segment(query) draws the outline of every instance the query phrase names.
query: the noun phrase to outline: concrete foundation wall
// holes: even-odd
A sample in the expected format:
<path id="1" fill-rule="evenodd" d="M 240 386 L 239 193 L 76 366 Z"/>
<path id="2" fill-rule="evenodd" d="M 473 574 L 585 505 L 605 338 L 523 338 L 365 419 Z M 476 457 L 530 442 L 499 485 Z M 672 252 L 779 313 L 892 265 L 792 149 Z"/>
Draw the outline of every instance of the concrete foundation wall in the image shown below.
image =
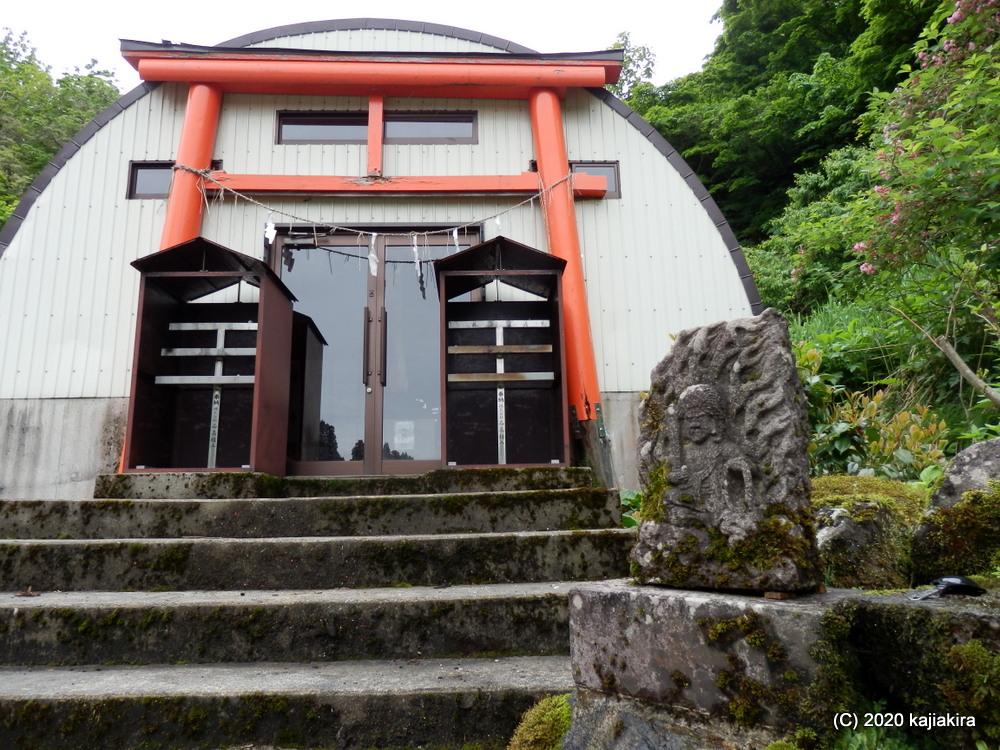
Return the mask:
<path id="1" fill-rule="evenodd" d="M 120 456 L 127 412 L 127 398 L 81 398 L 77 399 L 18 399 L 0 400 L 0 498 L 82 499 L 92 497 L 97 474 L 116 470 Z"/>
<path id="2" fill-rule="evenodd" d="M 613 486 L 621 490 L 639 490 L 639 485 L 636 446 L 639 434 L 638 413 L 641 399 L 638 392 L 604 392 L 602 396 L 602 406 L 614 481 Z"/>
<path id="3" fill-rule="evenodd" d="M 92 497 L 96 475 L 117 471 L 124 436 L 128 400 L 124 398 L 78 398 L 74 399 L 0 399 L 0 498 L 84 499 Z M 603 393 L 603 411 L 607 435 L 604 453 L 611 460 L 606 482 L 619 489 L 638 489 L 638 473 L 634 450 L 638 434 L 639 393 Z"/>

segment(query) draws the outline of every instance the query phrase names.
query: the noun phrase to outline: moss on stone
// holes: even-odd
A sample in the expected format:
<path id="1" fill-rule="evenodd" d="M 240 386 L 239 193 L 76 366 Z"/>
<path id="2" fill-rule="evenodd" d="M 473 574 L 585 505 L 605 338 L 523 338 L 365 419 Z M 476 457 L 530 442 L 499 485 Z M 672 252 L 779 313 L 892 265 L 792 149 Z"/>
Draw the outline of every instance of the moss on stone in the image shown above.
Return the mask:
<path id="1" fill-rule="evenodd" d="M 678 670 L 676 670 L 671 673 L 671 680 L 678 691 L 682 691 L 688 689 L 691 685 L 690 679 L 682 672 Z"/>
<path id="2" fill-rule="evenodd" d="M 927 518 L 914 543 L 913 558 L 914 576 L 918 582 L 927 582 L 942 575 L 953 574 L 970 575 L 988 573 L 997 567 L 1000 544 L 1000 481 L 991 480 L 987 490 L 966 492 L 955 506 L 936 508 Z"/>
<path id="3" fill-rule="evenodd" d="M 811 652 L 818 665 L 815 676 L 800 695 L 795 714 L 796 724 L 815 733 L 815 747 L 829 747 L 837 738 L 829 719 L 836 712 L 847 711 L 861 715 L 877 701 L 888 711 L 921 714 L 976 716 L 976 728 L 921 729 L 918 738 L 937 747 L 956 750 L 976 746 L 976 741 L 996 742 L 1000 737 L 1000 681 L 1000 639 L 991 628 L 978 630 L 988 635 L 990 642 L 969 636 L 970 626 L 977 621 L 962 606 L 934 608 L 864 597 L 839 602 L 824 616 L 821 635 Z M 877 654 L 879 669 L 871 669 L 873 655 Z"/>
<path id="4" fill-rule="evenodd" d="M 665 512 L 663 500 L 664 495 L 671 486 L 669 481 L 670 465 L 669 461 L 664 461 L 650 469 L 646 474 L 642 490 L 642 503 L 638 515 L 641 520 L 657 522 L 665 521 Z"/>
<path id="5" fill-rule="evenodd" d="M 544 697 L 525 713 L 510 742 L 507 750 L 559 750 L 564 736 L 570 725 L 571 709 L 569 702 L 569 694 Z"/>
<path id="6" fill-rule="evenodd" d="M 714 676 L 715 686 L 728 698 L 724 708 L 727 719 L 742 727 L 751 727 L 766 719 L 771 723 L 786 725 L 793 722 L 797 704 L 802 692 L 799 673 L 787 666 L 788 656 L 786 648 L 771 631 L 770 621 L 751 610 L 736 617 L 719 619 L 708 617 L 701 618 L 696 622 L 702 629 L 708 642 L 726 653 L 728 669 L 719 669 Z M 765 657 L 770 678 L 767 683 L 750 677 L 750 665 L 745 656 L 746 650 L 738 644 L 744 644 Z"/>
<path id="7" fill-rule="evenodd" d="M 834 523 L 832 510 L 836 508 L 840 516 L 839 523 L 857 524 L 861 529 L 842 538 L 832 538 L 825 542 L 821 552 L 824 571 L 824 580 L 827 585 L 844 588 L 888 589 L 906 587 L 911 579 L 913 534 L 927 506 L 927 493 L 901 482 L 871 477 L 841 476 L 827 476 L 814 479 L 812 503 L 819 515 L 821 525 Z M 859 548 L 859 539 L 865 539 L 864 548 Z"/>
<path id="8" fill-rule="evenodd" d="M 952 646 L 944 658 L 952 671 L 939 686 L 952 712 L 959 715 L 975 714 L 985 719 L 980 733 L 991 742 L 1000 741 L 1000 651 L 987 649 L 979 639 L 972 639 L 968 643 Z"/>
<path id="9" fill-rule="evenodd" d="M 911 523 L 917 523 L 927 506 L 927 493 L 903 482 L 875 477 L 835 475 L 829 475 L 812 478 L 812 505 L 817 510 L 824 507 L 847 507 L 861 497 L 876 497 L 886 504 L 904 521 Z"/>
<path id="10" fill-rule="evenodd" d="M 134 506 L 134 501 L 130 499 L 102 499 L 84 505 L 82 509 L 91 510 L 101 513 L 111 513 L 115 515 L 120 515 L 125 512 L 131 510 Z"/>

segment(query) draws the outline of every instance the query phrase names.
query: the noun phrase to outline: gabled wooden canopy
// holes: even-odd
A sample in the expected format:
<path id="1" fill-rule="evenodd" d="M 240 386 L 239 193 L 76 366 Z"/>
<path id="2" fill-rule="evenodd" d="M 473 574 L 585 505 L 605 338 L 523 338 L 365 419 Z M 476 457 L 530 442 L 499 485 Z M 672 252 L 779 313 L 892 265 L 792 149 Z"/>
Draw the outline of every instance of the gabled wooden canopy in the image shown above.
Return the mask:
<path id="1" fill-rule="evenodd" d="M 435 270 L 439 280 L 438 290 L 445 288 L 440 281 L 443 275 L 448 275 L 447 293 L 448 300 L 497 280 L 516 288 L 548 299 L 555 290 L 558 278 L 566 266 L 566 261 L 503 236 L 499 236 L 466 250 L 435 262 Z"/>
<path id="2" fill-rule="evenodd" d="M 234 251 L 201 237 L 193 239 L 133 261 L 131 265 L 147 277 L 157 277 L 156 287 L 179 302 L 189 302 L 245 281 L 254 286 L 259 286 L 262 278 L 267 278 L 274 284 L 292 301 L 296 299 L 274 272 L 261 261 L 247 255 Z"/>

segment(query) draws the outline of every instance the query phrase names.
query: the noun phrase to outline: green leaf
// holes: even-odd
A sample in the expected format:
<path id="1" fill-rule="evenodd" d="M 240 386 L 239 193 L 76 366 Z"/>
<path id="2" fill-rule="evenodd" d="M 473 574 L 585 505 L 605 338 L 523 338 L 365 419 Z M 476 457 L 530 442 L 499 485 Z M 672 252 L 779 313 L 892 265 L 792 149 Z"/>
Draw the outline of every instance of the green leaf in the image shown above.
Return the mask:
<path id="1" fill-rule="evenodd" d="M 893 456 L 899 461 L 905 465 L 911 465 L 914 461 L 914 456 L 910 451 L 904 448 L 900 448 L 893 451 Z"/>

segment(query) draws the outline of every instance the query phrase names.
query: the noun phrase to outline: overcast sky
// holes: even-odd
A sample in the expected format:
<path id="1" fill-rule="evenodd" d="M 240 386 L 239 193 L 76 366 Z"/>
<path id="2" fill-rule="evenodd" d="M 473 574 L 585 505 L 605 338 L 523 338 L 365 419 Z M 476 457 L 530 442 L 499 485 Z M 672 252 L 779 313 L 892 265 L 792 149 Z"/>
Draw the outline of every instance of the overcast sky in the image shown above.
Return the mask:
<path id="1" fill-rule="evenodd" d="M 164 39 L 198 45 L 214 45 L 244 34 L 281 25 L 338 18 L 369 17 L 434 22 L 486 33 L 544 52 L 589 52 L 610 47 L 620 31 L 628 31 L 633 44 L 649 46 L 656 56 L 655 83 L 660 84 L 701 68 L 704 57 L 710 53 L 722 24 L 710 22 L 722 0 L 621 0 L 617 2 L 547 2 L 543 0 L 502 0 L 493 4 L 471 0 L 427 0 L 421 3 L 398 0 L 369 0 L 363 3 L 309 0 L 285 2 L 210 0 L 169 0 L 162 5 L 128 0 L 25 0 L 7 3 L 0 15 L 0 25 L 20 34 L 25 31 L 41 62 L 50 66 L 55 76 L 96 59 L 102 67 L 116 70 L 120 89 L 127 90 L 139 84 L 135 71 L 120 58 L 119 39 L 159 42 Z"/>

